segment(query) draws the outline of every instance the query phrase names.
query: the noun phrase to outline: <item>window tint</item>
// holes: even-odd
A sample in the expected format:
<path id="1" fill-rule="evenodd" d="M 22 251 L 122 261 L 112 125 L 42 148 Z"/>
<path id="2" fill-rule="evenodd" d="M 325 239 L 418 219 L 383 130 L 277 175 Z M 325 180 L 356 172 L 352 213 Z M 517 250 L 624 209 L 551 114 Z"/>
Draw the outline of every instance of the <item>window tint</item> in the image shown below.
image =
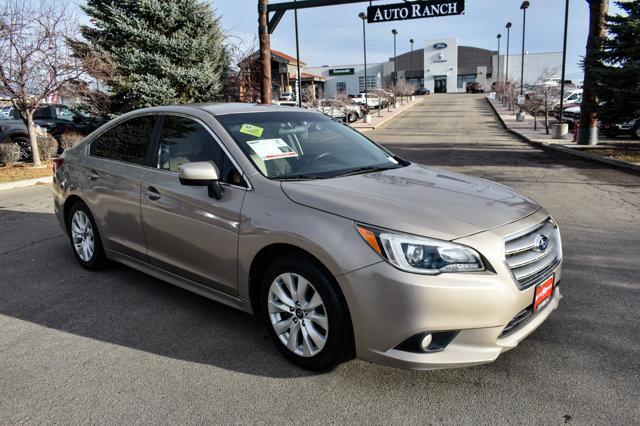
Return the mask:
<path id="1" fill-rule="evenodd" d="M 130 119 L 112 128 L 92 142 L 90 151 L 91 155 L 103 158 L 127 162 L 142 165 L 147 165 L 147 151 L 151 138 L 156 116 L 144 116 Z"/>
<path id="2" fill-rule="evenodd" d="M 159 169 L 178 172 L 178 167 L 187 163 L 207 161 L 213 162 L 221 173 L 221 182 L 244 186 L 244 182 L 240 174 L 235 168 L 220 146 L 207 129 L 195 121 L 187 118 L 175 116 L 165 116 L 160 136 L 157 163 Z"/>
<path id="3" fill-rule="evenodd" d="M 42 107 L 40 107 L 35 110 L 33 118 L 36 119 L 51 119 L 51 114 L 50 107 L 46 106 Z"/>

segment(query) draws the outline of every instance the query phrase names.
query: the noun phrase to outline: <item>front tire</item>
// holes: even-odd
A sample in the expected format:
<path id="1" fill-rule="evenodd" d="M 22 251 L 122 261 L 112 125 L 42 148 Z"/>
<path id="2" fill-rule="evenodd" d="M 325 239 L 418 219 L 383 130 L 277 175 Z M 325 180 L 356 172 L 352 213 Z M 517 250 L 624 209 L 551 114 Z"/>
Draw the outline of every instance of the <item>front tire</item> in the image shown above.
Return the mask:
<path id="1" fill-rule="evenodd" d="M 107 260 L 96 224 L 88 207 L 82 202 L 76 202 L 71 208 L 68 217 L 68 231 L 72 249 L 78 263 L 85 268 L 92 271 L 103 269 L 107 264 Z"/>
<path id="2" fill-rule="evenodd" d="M 279 258 L 270 265 L 263 277 L 260 300 L 261 314 L 272 340 L 283 355 L 298 366 L 312 371 L 324 371 L 332 368 L 341 362 L 351 357 L 353 353 L 353 342 L 351 321 L 347 306 L 332 277 L 319 267 L 309 257 L 298 255 L 286 255 Z"/>

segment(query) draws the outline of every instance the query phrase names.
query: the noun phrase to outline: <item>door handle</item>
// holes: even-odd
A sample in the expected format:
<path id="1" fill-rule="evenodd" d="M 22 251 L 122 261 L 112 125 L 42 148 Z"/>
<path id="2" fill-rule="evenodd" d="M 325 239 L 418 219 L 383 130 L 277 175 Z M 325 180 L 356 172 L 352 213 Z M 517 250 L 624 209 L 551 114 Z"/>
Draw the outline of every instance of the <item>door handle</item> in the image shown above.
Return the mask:
<path id="1" fill-rule="evenodd" d="M 157 189 L 151 186 L 147 187 L 149 188 L 143 190 L 144 195 L 148 197 L 151 200 L 156 200 L 160 198 L 161 196 Z"/>
<path id="2" fill-rule="evenodd" d="M 93 181 L 97 180 L 99 176 L 97 172 L 96 171 L 92 169 L 87 174 L 88 178 Z"/>

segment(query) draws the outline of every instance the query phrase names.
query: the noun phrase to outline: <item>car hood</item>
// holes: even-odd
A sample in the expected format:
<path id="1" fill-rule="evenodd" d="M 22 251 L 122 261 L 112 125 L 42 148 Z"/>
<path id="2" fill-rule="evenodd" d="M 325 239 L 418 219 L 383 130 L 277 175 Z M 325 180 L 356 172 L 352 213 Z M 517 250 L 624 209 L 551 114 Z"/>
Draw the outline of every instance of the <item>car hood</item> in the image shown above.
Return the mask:
<path id="1" fill-rule="evenodd" d="M 348 218 L 352 220 L 398 231 L 440 239 L 451 240 L 507 224 L 529 215 L 541 208 L 532 200 L 502 185 L 481 179 L 415 164 L 401 168 L 324 180 L 302 181 L 284 181 L 281 188 L 293 202 Z"/>

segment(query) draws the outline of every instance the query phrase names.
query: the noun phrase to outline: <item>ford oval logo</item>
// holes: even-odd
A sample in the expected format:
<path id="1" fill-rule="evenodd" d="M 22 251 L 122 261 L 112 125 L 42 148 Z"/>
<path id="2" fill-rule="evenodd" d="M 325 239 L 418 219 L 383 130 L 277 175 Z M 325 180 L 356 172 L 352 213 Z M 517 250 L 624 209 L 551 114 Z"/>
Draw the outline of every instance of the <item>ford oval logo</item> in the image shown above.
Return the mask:
<path id="1" fill-rule="evenodd" d="M 534 250 L 541 253 L 545 252 L 549 246 L 549 238 L 546 236 L 541 234 L 536 237 Z"/>
<path id="2" fill-rule="evenodd" d="M 442 42 L 438 43 L 435 43 L 433 46 L 433 48 L 438 49 L 443 49 L 449 46 L 447 45 L 449 44 Z"/>

